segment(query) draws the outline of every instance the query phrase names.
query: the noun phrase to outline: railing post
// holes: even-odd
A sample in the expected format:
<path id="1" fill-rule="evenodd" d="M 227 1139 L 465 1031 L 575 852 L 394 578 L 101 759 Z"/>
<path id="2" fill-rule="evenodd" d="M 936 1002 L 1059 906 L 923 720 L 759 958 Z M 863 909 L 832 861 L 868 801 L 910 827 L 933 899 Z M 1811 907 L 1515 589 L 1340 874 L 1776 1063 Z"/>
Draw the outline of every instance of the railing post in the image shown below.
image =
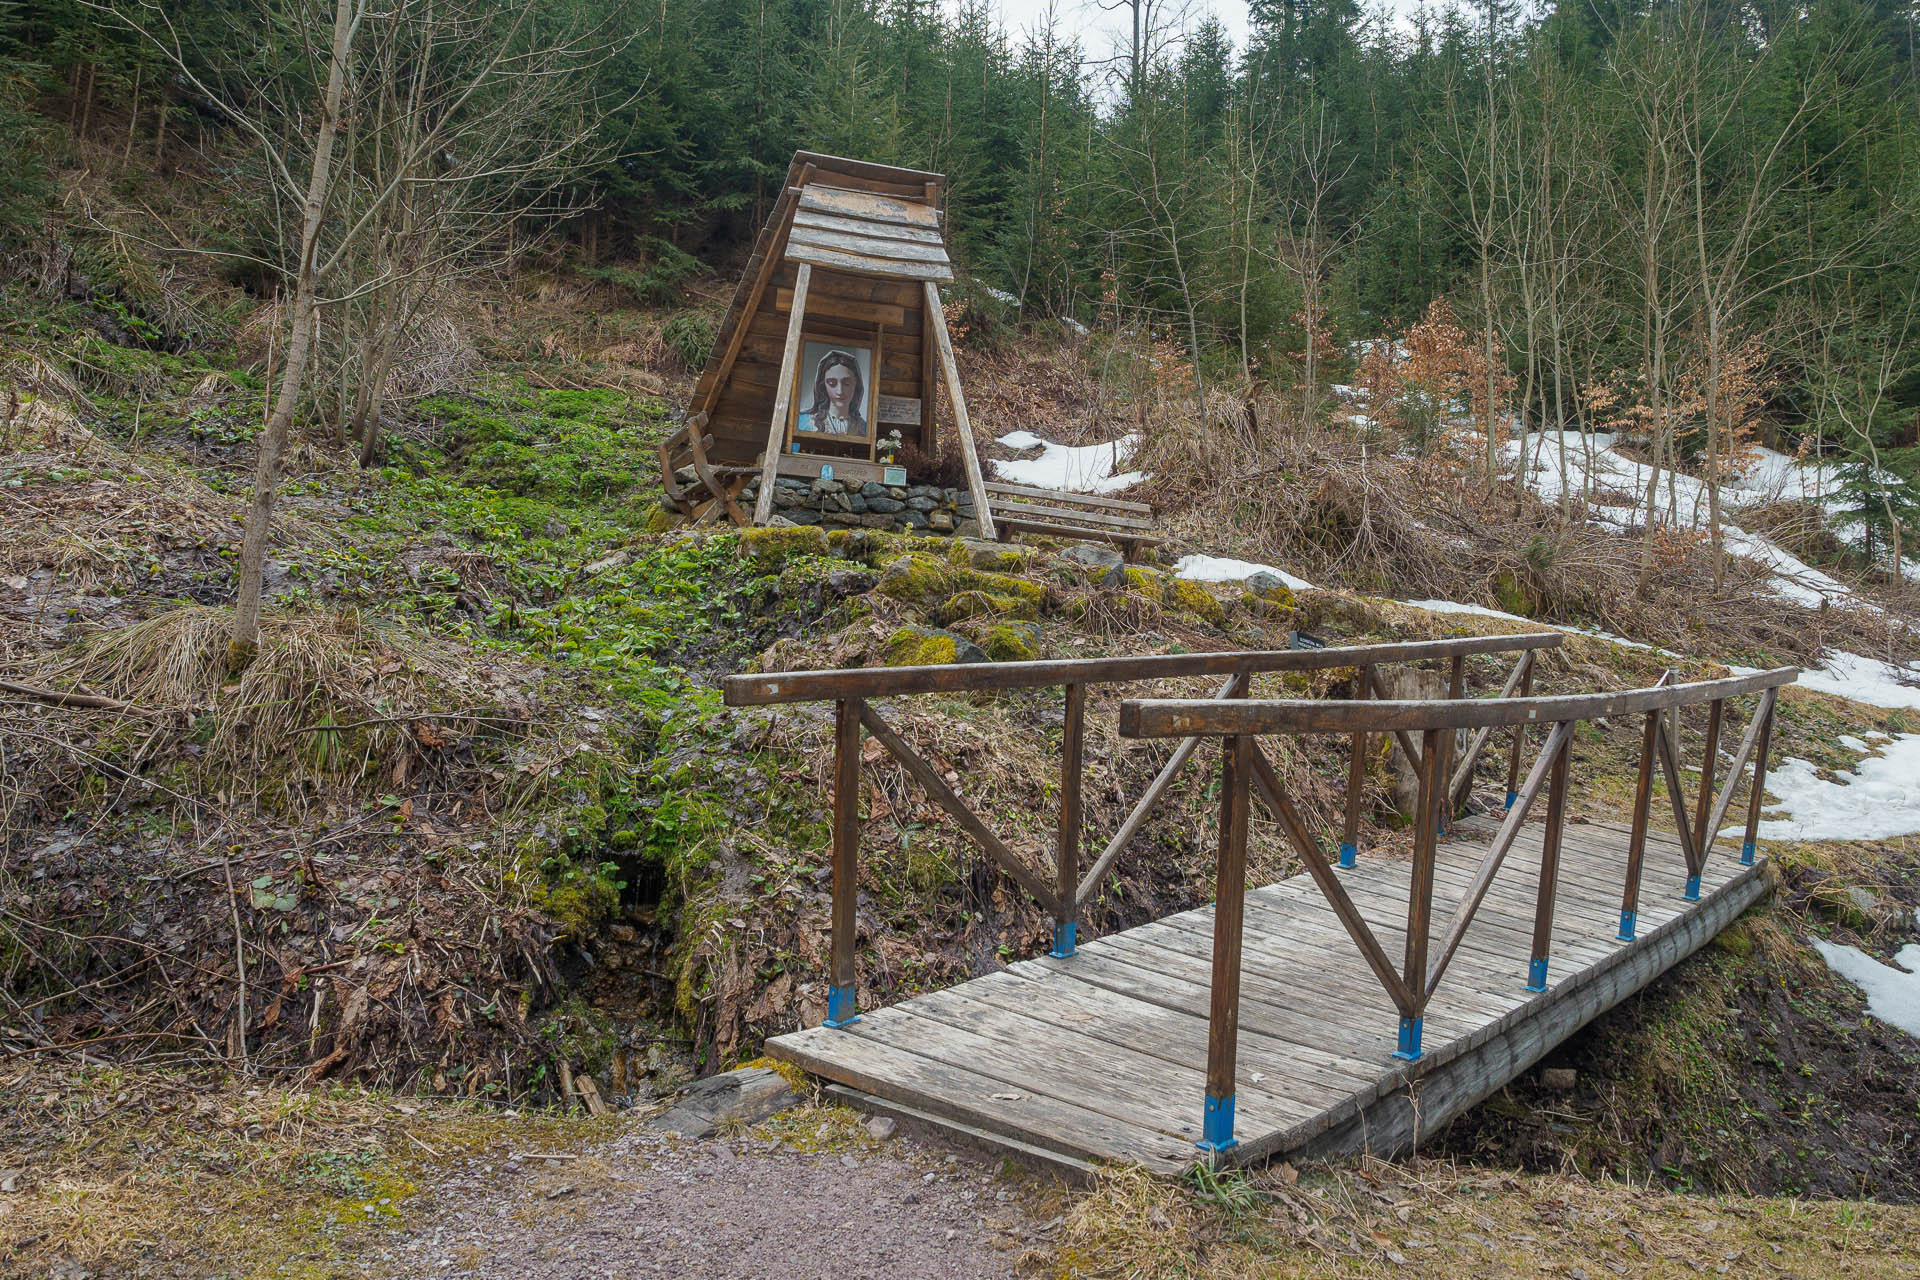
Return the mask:
<path id="1" fill-rule="evenodd" d="M 1764 787 L 1768 763 L 1770 742 L 1776 702 L 1768 697 L 1765 703 L 1765 718 L 1758 735 L 1746 826 L 1744 834 L 1740 862 L 1744 867 L 1753 865 L 1756 852 L 1757 829 L 1764 804 Z"/>
<path id="2" fill-rule="evenodd" d="M 1397 1047 L 1393 1056 L 1410 1062 L 1422 1057 L 1423 1012 L 1426 999 L 1426 979 L 1438 824 L 1436 814 L 1449 778 L 1443 769 L 1441 737 L 1453 731 L 1429 728 L 1423 731 L 1415 819 L 1413 858 L 1409 887 L 1404 982 L 1415 1003 L 1412 1011 L 1401 1016 Z"/>
<path id="3" fill-rule="evenodd" d="M 1365 783 L 1367 734 L 1356 733 L 1351 736 L 1351 755 L 1349 767 L 1343 835 L 1339 851 L 1338 864 L 1342 869 L 1350 869 L 1356 865 L 1358 838 Z M 1356 697 L 1363 700 L 1369 697 L 1372 674 L 1372 666 L 1359 668 Z"/>
<path id="4" fill-rule="evenodd" d="M 1708 723 L 1703 747 L 1700 784 L 1696 804 L 1694 839 L 1696 849 L 1705 850 L 1707 846 L 1707 827 L 1711 813 L 1717 764 L 1718 741 L 1722 727 L 1724 700 L 1716 699 L 1710 703 Z M 1729 787 L 1734 779 L 1729 779 Z"/>
<path id="5" fill-rule="evenodd" d="M 1526 730 L 1524 724 L 1516 724 L 1513 731 L 1511 756 L 1509 766 L 1504 808 L 1510 811 L 1517 799 L 1521 760 Z M 1530 697 L 1533 674 L 1532 652 L 1528 651 L 1522 659 L 1525 665 L 1518 696 L 1523 698 Z"/>
<path id="6" fill-rule="evenodd" d="M 1201 1149 L 1217 1154 L 1238 1145 L 1234 1133 L 1236 1055 L 1249 803 L 1253 740 L 1240 735 L 1223 739 L 1219 845 L 1214 920 L 1207 1073 Z"/>
<path id="7" fill-rule="evenodd" d="M 1550 768 L 1548 807 L 1542 850 L 1542 856 L 1527 991 L 1544 992 L 1546 988 L 1561 841 L 1564 825 L 1568 770 L 1572 741 L 1570 734 L 1555 755 Z"/>
<path id="8" fill-rule="evenodd" d="M 841 699 L 835 705 L 832 874 L 831 969 L 826 1026 L 839 1029 L 858 1021 L 855 957 L 859 837 L 861 700 Z"/>
<path id="9" fill-rule="evenodd" d="M 1439 769 L 1435 776 L 1435 786 L 1441 790 L 1437 802 L 1438 815 L 1435 827 L 1436 834 L 1444 834 L 1453 817 L 1453 800 L 1451 782 L 1458 730 L 1447 730 L 1444 735 Z M 1465 655 L 1455 655 L 1450 662 L 1448 698 L 1453 701 L 1462 698 L 1465 692 Z"/>
<path id="10" fill-rule="evenodd" d="M 1659 730 L 1659 712 L 1648 712 L 1645 717 L 1642 748 L 1637 778 L 1625 883 L 1623 892 L 1618 939 L 1631 942 L 1635 937 L 1637 920 L 1637 905 L 1650 813 L 1652 780 L 1657 734 Z"/>
<path id="11" fill-rule="evenodd" d="M 1074 955 L 1076 945 L 1079 862 L 1082 828 L 1082 775 L 1086 685 L 1072 682 L 1065 687 L 1065 699 L 1059 822 L 1055 887 L 1055 917 L 1053 946 L 1050 954 L 1058 959 Z"/>

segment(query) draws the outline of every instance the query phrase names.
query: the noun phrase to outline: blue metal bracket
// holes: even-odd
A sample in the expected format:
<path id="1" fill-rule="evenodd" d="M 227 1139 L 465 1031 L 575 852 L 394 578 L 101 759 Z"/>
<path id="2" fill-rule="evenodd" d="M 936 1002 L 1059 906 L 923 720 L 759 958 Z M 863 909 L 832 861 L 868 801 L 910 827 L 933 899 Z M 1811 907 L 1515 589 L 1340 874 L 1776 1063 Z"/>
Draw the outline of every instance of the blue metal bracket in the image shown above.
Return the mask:
<path id="1" fill-rule="evenodd" d="M 1357 849 L 1353 843 L 1342 842 L 1339 849 L 1338 866 L 1343 869 L 1351 869 L 1356 865 Z"/>
<path id="2" fill-rule="evenodd" d="M 1529 979 L 1525 989 L 1531 992 L 1544 992 L 1547 988 L 1546 980 L 1549 960 L 1545 955 L 1531 960 L 1529 970 Z"/>
<path id="3" fill-rule="evenodd" d="M 1687 880 L 1683 898 L 1688 901 L 1696 901 L 1700 900 L 1701 880 L 1700 875 L 1690 875 Z"/>
<path id="4" fill-rule="evenodd" d="M 1404 1017 L 1400 1019 L 1398 1047 L 1392 1056 L 1405 1061 L 1418 1061 L 1423 1053 L 1421 1042 L 1422 1038 L 1423 1018 L 1419 1017 L 1408 1018 Z"/>
<path id="5" fill-rule="evenodd" d="M 1517 791 L 1511 789 L 1506 792 L 1504 805 L 1505 809 L 1510 810 L 1517 801 L 1518 797 Z"/>
<path id="6" fill-rule="evenodd" d="M 1750 839 L 1743 842 L 1740 858 L 1740 864 L 1744 866 L 1753 866 L 1756 852 L 1755 842 Z"/>
<path id="7" fill-rule="evenodd" d="M 1068 958 L 1075 954 L 1076 945 L 1077 921 L 1055 922 L 1053 946 L 1049 954 L 1054 958 Z"/>
<path id="8" fill-rule="evenodd" d="M 1618 939 L 1622 941 L 1633 941 L 1635 937 L 1637 914 L 1634 910 L 1621 910 Z"/>
<path id="9" fill-rule="evenodd" d="M 1196 1144 L 1200 1149 L 1216 1154 L 1230 1150 L 1239 1144 L 1234 1134 L 1235 1095 L 1230 1094 L 1223 1098 L 1206 1097 L 1203 1125 L 1203 1138 Z"/>
<path id="10" fill-rule="evenodd" d="M 844 986 L 830 984 L 828 995 L 828 1012 L 824 1026 L 837 1029 L 848 1026 L 859 1020 L 854 986 L 849 984 Z"/>

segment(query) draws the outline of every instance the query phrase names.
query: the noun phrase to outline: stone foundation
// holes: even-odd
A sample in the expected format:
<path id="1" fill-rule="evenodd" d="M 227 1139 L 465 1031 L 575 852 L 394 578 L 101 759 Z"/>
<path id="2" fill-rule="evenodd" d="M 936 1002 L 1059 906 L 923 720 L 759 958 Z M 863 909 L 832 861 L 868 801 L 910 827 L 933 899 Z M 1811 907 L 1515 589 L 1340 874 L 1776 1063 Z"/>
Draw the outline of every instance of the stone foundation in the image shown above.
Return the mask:
<path id="1" fill-rule="evenodd" d="M 867 528 L 916 534 L 978 536 L 979 528 L 972 496 L 967 490 L 925 485 L 888 486 L 835 479 L 814 480 L 780 477 L 773 498 L 773 524 L 816 525 L 832 528 Z M 745 508 L 757 502 L 759 482 L 753 479 L 736 500 Z"/>

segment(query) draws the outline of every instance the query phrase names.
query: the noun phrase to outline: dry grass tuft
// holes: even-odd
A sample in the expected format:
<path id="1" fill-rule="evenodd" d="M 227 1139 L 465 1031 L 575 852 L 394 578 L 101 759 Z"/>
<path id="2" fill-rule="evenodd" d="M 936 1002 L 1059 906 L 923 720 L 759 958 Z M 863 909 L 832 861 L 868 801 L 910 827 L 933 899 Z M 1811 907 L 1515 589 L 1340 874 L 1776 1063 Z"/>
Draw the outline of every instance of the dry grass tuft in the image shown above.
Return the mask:
<path id="1" fill-rule="evenodd" d="M 26 683 L 66 691 L 82 690 L 131 703 L 174 727 L 172 746 L 190 775 L 213 792 L 275 801 L 298 811 L 315 799 L 358 788 L 398 786 L 436 761 L 441 750 L 488 727 L 524 725 L 496 708 L 461 660 L 390 624 L 371 622 L 356 612 L 263 618 L 258 654 L 236 674 L 227 666 L 231 613 L 222 607 L 184 606 L 92 638 L 68 656 L 44 659 L 21 674 Z M 127 740 L 153 731 L 149 722 L 124 723 L 116 736 Z"/>

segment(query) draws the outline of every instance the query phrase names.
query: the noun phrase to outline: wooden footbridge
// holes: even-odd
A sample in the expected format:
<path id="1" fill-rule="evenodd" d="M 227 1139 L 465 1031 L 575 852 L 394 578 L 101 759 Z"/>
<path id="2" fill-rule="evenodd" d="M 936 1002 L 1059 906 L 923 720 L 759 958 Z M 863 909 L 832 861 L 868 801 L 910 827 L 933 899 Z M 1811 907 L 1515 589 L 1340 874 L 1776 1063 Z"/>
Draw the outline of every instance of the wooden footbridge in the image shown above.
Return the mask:
<path id="1" fill-rule="evenodd" d="M 1525 1070 L 1560 1041 L 1700 947 L 1765 893 L 1755 845 L 1777 689 L 1798 677 L 1793 667 L 1722 680 L 1569 696 L 1530 696 L 1536 654 L 1561 642 L 1560 632 L 1336 648 L 735 676 L 724 683 L 731 706 L 831 700 L 835 705 L 832 979 L 826 1024 L 769 1040 L 768 1050 L 869 1101 L 1056 1162 L 1131 1161 L 1170 1175 L 1203 1161 L 1402 1152 Z M 1052 951 L 950 989 L 877 1010 L 857 1009 L 854 951 L 862 727 L 1055 919 Z M 884 720 L 873 703 L 884 697 L 1057 686 L 1065 687 L 1060 817 L 1052 875 L 1030 868 Z M 1090 942 L 1077 937 L 1079 915 L 1174 778 L 1206 738 L 1220 739 L 1219 835 L 1215 903 Z M 1116 833 L 1082 874 L 1081 756 L 1089 685 L 1224 675 L 1214 699 L 1123 701 L 1121 734 L 1178 744 Z M 1642 729 L 1637 786 L 1622 821 L 1569 821 L 1566 804 L 1577 729 L 1583 722 L 1631 718 Z M 1329 854 L 1262 751 L 1262 736 L 1329 734 L 1346 740 L 1351 764 L 1338 850 Z M 1412 764 L 1419 781 L 1411 861 L 1376 859 L 1359 847 L 1368 738 L 1386 734 Z M 1247 824 L 1256 797 L 1280 826 L 1306 870 L 1276 885 L 1246 885 Z M 1256 674 L 1350 669 L 1350 700 L 1257 700 L 1248 696 Z M 1447 699 L 1386 700 L 1381 666 L 1438 660 L 1449 670 Z M 1491 814 L 1460 817 L 1478 769 L 1496 779 L 1494 744 L 1506 746 L 1504 805 Z M 1497 695 L 1467 697 L 1467 660 L 1518 654 Z M 1736 855 L 1709 857 L 1749 764 L 1744 837 Z M 1691 806 L 1682 780 L 1682 713 L 1694 707 L 1701 770 Z M 1753 702 L 1741 742 L 1723 771 L 1722 729 L 1735 700 Z M 1653 828 L 1658 771 L 1674 829 Z"/>

